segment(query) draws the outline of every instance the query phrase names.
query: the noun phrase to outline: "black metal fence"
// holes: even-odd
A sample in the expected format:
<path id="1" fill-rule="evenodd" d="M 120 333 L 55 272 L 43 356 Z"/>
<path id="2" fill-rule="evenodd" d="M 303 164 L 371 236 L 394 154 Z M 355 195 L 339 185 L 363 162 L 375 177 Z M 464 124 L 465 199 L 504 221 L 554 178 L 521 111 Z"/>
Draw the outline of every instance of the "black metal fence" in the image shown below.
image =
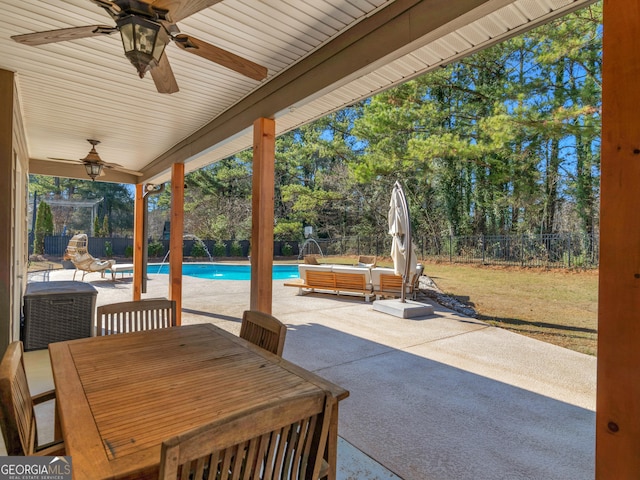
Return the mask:
<path id="1" fill-rule="evenodd" d="M 413 236 L 416 252 L 420 258 L 455 263 L 470 263 L 488 265 L 505 265 L 529 267 L 597 268 L 599 257 L 599 236 L 571 233 L 556 234 L 526 235 L 432 236 Z M 274 257 L 303 256 L 309 254 L 321 254 L 327 256 L 364 255 L 389 256 L 392 241 L 389 235 L 375 237 L 353 236 L 331 239 L 310 239 L 300 244 L 293 241 L 274 241 Z M 183 257 L 246 257 L 250 255 L 250 244 L 249 240 L 233 241 L 223 241 L 192 239 L 184 239 L 183 244 Z M 133 238 L 107 238 L 89 237 L 88 249 L 91 254 L 97 257 L 119 256 L 124 257 L 132 256 Z M 56 257 L 62 257 L 71 236 L 46 236 L 45 241 L 45 254 Z M 165 257 L 169 248 L 169 240 L 150 240 L 149 257 Z M 30 254 L 34 241 L 30 235 Z"/>
<path id="2" fill-rule="evenodd" d="M 571 268 L 597 268 L 599 257 L 599 237 L 595 234 L 561 233 L 563 234 L 521 235 L 436 236 L 414 236 L 413 240 L 419 258 L 456 263 L 471 263 L 487 265 L 504 265 L 530 267 Z M 352 236 L 335 239 L 318 239 L 308 240 L 300 247 L 300 255 L 321 253 L 325 255 L 365 255 L 390 256 L 391 237 L 386 235 L 377 237 Z"/>
<path id="3" fill-rule="evenodd" d="M 228 240 L 224 241 L 191 239 L 183 239 L 183 257 L 213 258 L 220 257 L 248 257 L 250 253 L 250 244 L 249 240 L 234 241 Z M 129 237 L 88 237 L 88 250 L 94 257 L 131 257 L 133 250 L 133 239 Z M 52 236 L 45 236 L 44 246 L 45 254 L 54 257 L 62 257 L 72 236 Z M 274 256 L 293 256 L 298 255 L 298 242 L 274 241 Z M 153 240 L 149 239 L 149 257 L 163 258 L 169 252 L 169 240 Z M 29 253 L 33 254 L 33 234 L 29 234 Z"/>

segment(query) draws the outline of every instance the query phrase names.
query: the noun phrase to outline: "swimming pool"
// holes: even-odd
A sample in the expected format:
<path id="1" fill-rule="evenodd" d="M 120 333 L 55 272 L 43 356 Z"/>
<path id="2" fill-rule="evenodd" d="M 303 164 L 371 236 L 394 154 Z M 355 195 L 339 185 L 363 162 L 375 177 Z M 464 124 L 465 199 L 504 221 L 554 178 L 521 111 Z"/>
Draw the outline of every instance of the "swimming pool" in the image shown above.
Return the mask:
<path id="1" fill-rule="evenodd" d="M 183 263 L 182 270 L 182 275 L 208 279 L 227 280 L 250 280 L 251 269 L 250 265 L 238 264 L 204 263 Z M 290 265 L 273 265 L 273 270 L 272 279 L 277 280 L 295 278 L 299 277 L 297 265 L 294 264 Z M 164 264 L 149 264 L 147 268 L 148 274 L 169 274 L 169 264 Z"/>

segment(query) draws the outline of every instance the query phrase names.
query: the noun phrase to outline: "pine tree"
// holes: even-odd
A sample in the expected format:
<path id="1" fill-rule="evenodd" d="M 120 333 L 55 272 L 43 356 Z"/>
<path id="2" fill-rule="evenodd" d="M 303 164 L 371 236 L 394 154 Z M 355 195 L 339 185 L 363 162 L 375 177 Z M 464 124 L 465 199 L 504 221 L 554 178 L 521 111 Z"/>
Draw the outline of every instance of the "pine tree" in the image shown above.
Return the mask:
<path id="1" fill-rule="evenodd" d="M 102 236 L 101 228 L 101 224 L 98 217 L 97 214 L 94 218 L 93 225 L 93 235 L 94 237 L 98 237 Z"/>
<path id="2" fill-rule="evenodd" d="M 109 222 L 108 217 L 106 214 L 103 218 L 103 220 L 101 230 L 101 236 L 104 237 L 108 237 L 110 233 Z"/>
<path id="3" fill-rule="evenodd" d="M 44 241 L 45 236 L 53 234 L 53 216 L 49 204 L 45 202 L 41 202 L 38 206 L 36 217 L 36 223 L 34 231 L 34 254 L 45 254 Z"/>

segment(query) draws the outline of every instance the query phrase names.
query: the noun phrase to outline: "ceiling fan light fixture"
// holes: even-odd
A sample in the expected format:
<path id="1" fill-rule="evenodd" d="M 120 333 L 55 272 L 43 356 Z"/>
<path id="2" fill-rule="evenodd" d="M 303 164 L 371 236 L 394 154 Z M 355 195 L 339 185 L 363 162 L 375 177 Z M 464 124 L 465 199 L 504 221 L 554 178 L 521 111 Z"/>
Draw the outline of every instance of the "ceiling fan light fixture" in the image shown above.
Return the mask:
<path id="1" fill-rule="evenodd" d="M 120 32 L 125 53 L 126 56 L 134 66 L 138 72 L 140 79 L 144 77 L 145 73 L 158 63 L 163 53 L 168 40 L 168 36 L 161 24 L 136 15 L 128 15 L 117 20 L 117 25 Z"/>
<path id="2" fill-rule="evenodd" d="M 88 175 L 92 180 L 93 181 L 95 181 L 95 178 L 101 175 L 103 167 L 103 165 L 99 163 L 92 163 L 88 162 L 84 164 L 85 166 L 86 171 Z"/>

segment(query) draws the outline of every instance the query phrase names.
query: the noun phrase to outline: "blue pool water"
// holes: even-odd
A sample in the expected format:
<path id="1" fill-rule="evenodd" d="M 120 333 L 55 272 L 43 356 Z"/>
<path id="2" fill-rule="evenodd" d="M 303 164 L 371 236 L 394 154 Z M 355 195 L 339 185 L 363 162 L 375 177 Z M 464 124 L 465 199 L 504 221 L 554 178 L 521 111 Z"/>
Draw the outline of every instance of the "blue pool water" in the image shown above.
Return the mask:
<path id="1" fill-rule="evenodd" d="M 250 280 L 251 269 L 250 265 L 211 263 L 183 263 L 182 271 L 183 275 L 206 279 L 229 280 Z M 273 265 L 273 273 L 272 278 L 275 280 L 298 278 L 298 266 L 294 264 L 292 265 Z M 149 264 L 147 270 L 148 274 L 169 274 L 169 264 Z"/>

